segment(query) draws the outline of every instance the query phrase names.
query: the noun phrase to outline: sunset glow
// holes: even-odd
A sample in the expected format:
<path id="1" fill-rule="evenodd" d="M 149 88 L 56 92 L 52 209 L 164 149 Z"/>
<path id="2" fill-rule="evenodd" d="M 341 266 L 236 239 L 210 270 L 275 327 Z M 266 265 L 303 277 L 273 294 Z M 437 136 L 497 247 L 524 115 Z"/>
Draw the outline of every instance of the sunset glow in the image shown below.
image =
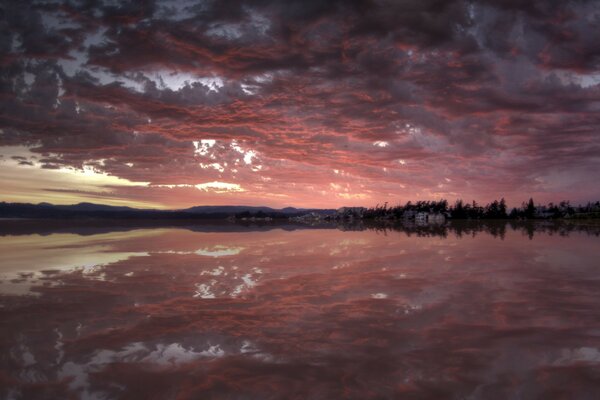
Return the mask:
<path id="1" fill-rule="evenodd" d="M 124 4 L 108 1 L 85 3 L 61 1 L 7 2 L 2 8 L 5 17 L 2 50 L 0 137 L 0 180 L 2 201 L 67 204 L 83 201 L 160 208 L 173 208 L 212 204 L 239 204 L 272 206 L 329 207 L 405 202 L 416 199 L 474 199 L 484 203 L 504 196 L 512 206 L 532 196 L 542 202 L 565 200 L 582 203 L 600 197 L 600 142 L 598 134 L 600 103 L 600 55 L 597 44 L 598 8 L 593 2 L 538 2 L 498 6 L 493 2 L 254 2 L 199 2 L 159 1 Z"/>

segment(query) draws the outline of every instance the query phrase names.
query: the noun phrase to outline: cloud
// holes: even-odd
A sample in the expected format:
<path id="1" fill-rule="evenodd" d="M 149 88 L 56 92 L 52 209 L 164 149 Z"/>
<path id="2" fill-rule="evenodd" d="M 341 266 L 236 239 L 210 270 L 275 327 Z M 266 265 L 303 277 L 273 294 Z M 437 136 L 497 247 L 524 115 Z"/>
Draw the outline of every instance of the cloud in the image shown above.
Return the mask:
<path id="1" fill-rule="evenodd" d="M 581 202 L 600 196 L 597 173 L 599 144 L 597 130 L 600 107 L 600 50 L 593 38 L 598 19 L 593 1 L 508 3 L 449 1 L 351 2 L 283 1 L 246 1 L 238 2 L 195 2 L 155 1 L 126 5 L 100 1 L 83 5 L 67 2 L 25 4 L 16 2 L 1 6 L 6 21 L 0 45 L 2 51 L 0 145 L 29 147 L 37 160 L 20 160 L 21 167 L 90 169 L 129 181 L 150 183 L 142 190 L 166 206 L 176 204 L 166 190 L 186 192 L 177 202 L 226 201 L 230 198 L 202 197 L 210 192 L 191 190 L 199 182 L 226 182 L 244 190 L 244 201 L 283 206 L 292 199 L 297 205 L 330 206 L 422 197 L 474 197 L 483 202 L 500 195 L 518 204 L 526 192 L 542 200 L 556 200 L 575 195 Z M 331 182 L 352 187 L 349 193 L 364 194 L 368 198 L 332 196 Z M 573 192 L 573 187 L 585 183 L 586 189 Z M 0 154 L 11 155 L 7 147 L 0 147 Z M 444 176 L 452 180 L 439 188 Z"/>
<path id="2" fill-rule="evenodd" d="M 207 191 L 214 191 L 218 193 L 221 192 L 239 192 L 244 191 L 240 185 L 232 183 L 214 181 L 195 185 L 198 190 Z"/>

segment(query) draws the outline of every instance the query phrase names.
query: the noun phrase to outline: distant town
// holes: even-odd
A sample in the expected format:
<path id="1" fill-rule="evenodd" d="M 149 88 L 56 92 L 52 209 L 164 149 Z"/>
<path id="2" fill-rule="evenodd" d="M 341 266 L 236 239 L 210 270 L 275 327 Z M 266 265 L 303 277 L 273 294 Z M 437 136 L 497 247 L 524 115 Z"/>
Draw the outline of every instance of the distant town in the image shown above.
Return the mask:
<path id="1" fill-rule="evenodd" d="M 451 206 L 447 200 L 433 201 L 418 201 L 414 203 L 410 201 L 403 205 L 391 206 L 387 203 L 373 208 L 355 207 L 343 207 L 337 210 L 334 215 L 322 216 L 315 212 L 296 218 L 297 220 L 316 219 L 353 220 L 357 219 L 378 220 L 387 221 L 392 220 L 414 221 L 418 223 L 442 223 L 449 219 L 457 220 L 504 219 L 522 220 L 537 219 L 577 219 L 600 218 L 600 200 L 594 203 L 590 202 L 585 205 L 572 206 L 569 201 L 563 201 L 559 203 L 540 204 L 536 204 L 532 198 L 525 202 L 519 207 L 508 209 L 506 202 L 503 198 L 483 206 L 474 201 L 466 203 L 462 200 L 458 200 Z"/>

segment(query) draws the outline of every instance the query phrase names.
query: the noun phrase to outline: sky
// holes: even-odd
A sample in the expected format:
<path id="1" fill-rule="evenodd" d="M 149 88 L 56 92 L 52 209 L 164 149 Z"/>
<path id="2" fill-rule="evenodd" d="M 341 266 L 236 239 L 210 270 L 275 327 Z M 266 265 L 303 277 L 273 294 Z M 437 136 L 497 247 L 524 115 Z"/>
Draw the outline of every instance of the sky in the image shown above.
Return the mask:
<path id="1" fill-rule="evenodd" d="M 502 197 L 515 206 L 532 196 L 539 203 L 569 199 L 576 204 L 600 199 L 600 8 L 595 1 L 465 1 L 443 0 L 356 1 L 289 0 L 147 1 L 67 1 L 3 1 L 0 6 L 0 201 L 69 204 L 83 201 L 140 207 L 181 208 L 195 205 L 232 204 L 311 207 L 331 207 L 403 203 L 409 200 L 474 199 L 483 204 Z"/>

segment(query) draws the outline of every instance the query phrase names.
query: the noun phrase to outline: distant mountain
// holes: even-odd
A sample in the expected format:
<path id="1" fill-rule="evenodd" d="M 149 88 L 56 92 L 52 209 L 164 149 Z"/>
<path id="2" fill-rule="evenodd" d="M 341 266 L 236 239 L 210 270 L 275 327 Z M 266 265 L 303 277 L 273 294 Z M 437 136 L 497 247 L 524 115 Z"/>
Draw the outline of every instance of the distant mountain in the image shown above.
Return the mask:
<path id="1" fill-rule="evenodd" d="M 211 213 L 222 213 L 235 214 L 245 212 L 255 213 L 259 212 L 270 213 L 279 213 L 292 214 L 309 211 L 308 210 L 291 207 L 287 207 L 282 209 L 274 209 L 269 207 L 259 206 L 241 206 L 237 205 L 235 206 L 197 206 L 185 209 L 179 211 L 204 214 Z"/>
<path id="2" fill-rule="evenodd" d="M 286 218 L 305 214 L 309 212 L 315 212 L 325 215 L 332 214 L 334 210 L 303 209 L 291 207 L 276 209 L 268 207 L 252 206 L 198 206 L 180 210 L 139 209 L 123 206 L 113 206 L 90 203 L 82 203 L 71 205 L 54 205 L 47 203 L 32 204 L 24 203 L 12 203 L 0 202 L 0 218 L 67 218 L 142 219 L 224 219 L 231 216 L 242 214 L 246 216 L 268 216 L 272 218 Z"/>
<path id="3" fill-rule="evenodd" d="M 89 203 L 82 203 L 71 205 L 54 205 L 47 203 L 32 204 L 26 203 L 12 203 L 0 202 L 0 218 L 94 218 L 145 218 L 163 213 L 159 210 L 143 209 L 138 209 L 122 206 L 113 206 Z"/>
<path id="4" fill-rule="evenodd" d="M 84 211 L 140 211 L 142 210 L 124 206 L 114 206 L 97 204 L 84 202 L 73 205 L 54 205 L 47 203 L 40 203 L 40 205 L 48 206 L 63 210 Z"/>

